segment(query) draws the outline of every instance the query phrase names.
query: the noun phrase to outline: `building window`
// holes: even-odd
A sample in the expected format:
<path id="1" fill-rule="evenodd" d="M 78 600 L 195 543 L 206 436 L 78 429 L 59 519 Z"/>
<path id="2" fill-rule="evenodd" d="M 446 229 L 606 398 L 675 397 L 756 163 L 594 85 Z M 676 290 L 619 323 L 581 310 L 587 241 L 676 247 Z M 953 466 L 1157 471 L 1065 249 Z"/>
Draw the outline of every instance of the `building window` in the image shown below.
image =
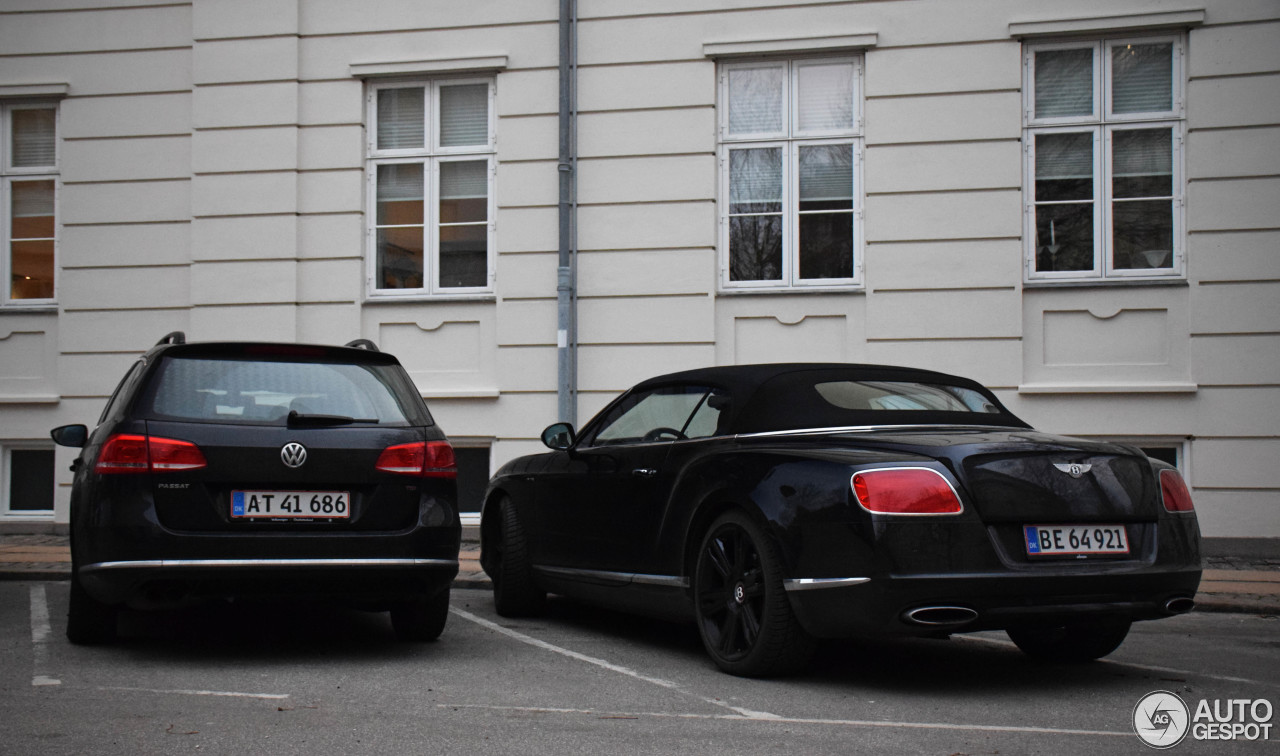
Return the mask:
<path id="1" fill-rule="evenodd" d="M 494 264 L 494 170 L 493 83 L 491 79 L 463 79 L 426 82 L 376 84 L 368 89 L 368 203 L 369 295 L 375 297 L 492 293 Z"/>
<path id="2" fill-rule="evenodd" d="M 54 476 L 54 450 L 50 448 L 15 446 L 2 446 L 0 450 L 0 478 L 3 484 L 5 515 L 12 517 L 51 516 L 53 512 L 55 483 Z"/>
<path id="3" fill-rule="evenodd" d="M 0 266 L 9 282 L 0 304 L 13 306 L 53 304 L 55 295 L 56 270 L 57 142 L 57 107 L 47 103 L 17 103 L 0 105 L 0 207 L 0 230 L 6 247 Z"/>
<path id="4" fill-rule="evenodd" d="M 721 287 L 727 290 L 849 286 L 860 282 L 862 223 L 862 192 L 860 172 L 862 150 L 861 57 L 826 59 L 773 60 L 722 65 L 719 82 L 719 134 Z"/>
<path id="5" fill-rule="evenodd" d="M 457 468 L 458 508 L 464 524 L 478 524 L 485 491 L 490 477 L 490 446 L 461 446 L 455 445 L 454 449 Z"/>
<path id="6" fill-rule="evenodd" d="M 1152 37 L 1027 45 L 1024 52 L 1025 227 L 1027 280 L 1087 281 L 1182 277 L 1185 271 L 1183 218 L 1184 182 L 1182 164 L 1184 133 L 1183 41 L 1181 37 Z"/>

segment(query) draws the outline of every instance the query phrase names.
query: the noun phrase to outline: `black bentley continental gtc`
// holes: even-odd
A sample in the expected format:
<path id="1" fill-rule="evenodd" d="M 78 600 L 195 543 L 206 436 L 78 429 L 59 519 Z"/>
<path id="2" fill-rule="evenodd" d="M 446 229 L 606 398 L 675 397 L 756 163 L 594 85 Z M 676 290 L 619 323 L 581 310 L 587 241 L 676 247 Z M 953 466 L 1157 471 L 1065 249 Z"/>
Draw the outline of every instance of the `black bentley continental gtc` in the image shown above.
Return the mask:
<path id="1" fill-rule="evenodd" d="M 623 394 L 581 429 L 554 424 L 541 437 L 552 451 L 513 460 L 491 479 L 482 514 L 482 564 L 493 580 L 496 609 L 504 617 L 537 614 L 549 592 L 639 613 L 695 620 L 707 651 L 719 668 L 737 675 L 766 675 L 793 671 L 807 664 L 818 637 L 931 636 L 1002 628 L 1031 657 L 1086 662 L 1117 649 L 1133 622 L 1189 612 L 1200 578 L 1199 529 L 1187 488 L 1177 470 L 1130 447 L 1051 435 L 1034 430 L 1003 407 L 992 393 L 972 380 L 901 367 L 840 364 L 772 364 L 706 368 L 650 378 Z"/>

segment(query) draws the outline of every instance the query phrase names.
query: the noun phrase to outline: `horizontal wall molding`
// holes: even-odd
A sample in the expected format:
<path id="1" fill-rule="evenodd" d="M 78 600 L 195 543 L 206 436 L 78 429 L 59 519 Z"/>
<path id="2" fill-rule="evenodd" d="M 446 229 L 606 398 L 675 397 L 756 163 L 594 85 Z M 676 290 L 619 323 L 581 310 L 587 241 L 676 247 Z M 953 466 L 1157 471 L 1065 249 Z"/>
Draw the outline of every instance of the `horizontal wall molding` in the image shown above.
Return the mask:
<path id="1" fill-rule="evenodd" d="M 0 98 L 32 98 L 67 97 L 70 88 L 68 83 L 33 83 L 31 84 L 0 84 Z"/>
<path id="2" fill-rule="evenodd" d="M 1079 34 L 1092 34 L 1110 32 L 1123 32 L 1186 28 L 1203 24 L 1206 16 L 1205 9 L 1189 9 L 1187 10 L 1105 16 L 1021 21 L 1009 23 L 1008 30 L 1011 37 L 1019 38 Z"/>

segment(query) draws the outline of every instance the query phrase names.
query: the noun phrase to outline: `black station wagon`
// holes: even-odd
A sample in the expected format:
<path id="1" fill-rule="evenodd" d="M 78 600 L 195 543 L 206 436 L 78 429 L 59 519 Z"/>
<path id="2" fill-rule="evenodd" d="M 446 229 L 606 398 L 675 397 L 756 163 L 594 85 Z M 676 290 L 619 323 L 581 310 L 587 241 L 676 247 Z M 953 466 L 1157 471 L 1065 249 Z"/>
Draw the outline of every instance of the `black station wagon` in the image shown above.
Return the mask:
<path id="1" fill-rule="evenodd" d="M 73 568 L 67 635 L 75 643 L 99 643 L 115 638 L 119 607 L 157 608 L 221 598 L 338 599 L 372 610 L 389 610 L 396 636 L 410 641 L 438 638 L 447 620 L 450 585 L 457 572 L 460 535 L 453 449 L 398 360 L 363 339 L 343 347 L 269 343 L 190 343 L 177 331 L 161 341 L 129 368 L 91 433 L 85 425 L 62 426 L 51 433 L 59 444 L 84 448 L 75 462 L 70 521 Z"/>
<path id="2" fill-rule="evenodd" d="M 849 364 L 776 364 L 717 367 L 659 376 L 642 382 L 607 406 L 579 432 L 567 424 L 552 425 L 542 436 L 552 451 L 512 460 L 491 481 L 482 512 L 482 563 L 494 582 L 496 608 L 504 616 L 537 613 L 549 592 L 630 610 L 694 619 L 711 658 L 725 671 L 751 676 L 795 670 L 809 659 L 816 638 L 888 635 L 935 636 L 1001 628 L 1029 655 L 1059 660 L 1085 661 L 1108 654 L 1123 641 L 1132 623 L 1190 611 L 1201 574 L 1198 525 L 1186 486 L 1176 470 L 1132 447 L 1039 433 L 1008 411 L 990 391 L 969 379 L 919 369 Z"/>

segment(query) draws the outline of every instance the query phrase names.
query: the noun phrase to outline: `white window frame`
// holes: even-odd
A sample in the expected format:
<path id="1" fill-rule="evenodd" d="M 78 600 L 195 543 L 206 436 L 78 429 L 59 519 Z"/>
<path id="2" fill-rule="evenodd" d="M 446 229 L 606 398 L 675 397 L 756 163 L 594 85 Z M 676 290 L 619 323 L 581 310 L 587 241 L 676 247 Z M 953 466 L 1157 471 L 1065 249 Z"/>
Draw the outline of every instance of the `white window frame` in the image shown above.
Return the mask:
<path id="1" fill-rule="evenodd" d="M 1071 282 L 1088 283 L 1186 279 L 1185 180 L 1185 147 L 1186 125 L 1185 98 L 1185 34 L 1160 34 L 1028 43 L 1023 46 L 1023 111 L 1024 279 L 1026 283 Z M 1116 131 L 1169 128 L 1173 139 L 1171 160 L 1172 176 L 1172 259 L 1170 268 L 1118 268 L 1114 265 L 1112 143 Z M 1037 238 L 1035 189 L 1036 173 L 1035 141 L 1037 134 L 1087 132 L 1093 135 L 1093 172 L 1094 262 L 1091 271 L 1036 271 Z M 1171 73 L 1173 90 L 1170 111 L 1112 114 L 1112 49 L 1126 44 L 1172 43 Z M 1091 47 L 1093 62 L 1093 113 L 1087 116 L 1035 117 L 1035 52 L 1051 50 L 1079 49 Z"/>
<path id="2" fill-rule="evenodd" d="M 864 206 L 863 161 L 864 147 L 863 80 L 864 72 L 863 55 L 825 57 L 764 58 L 721 63 L 718 73 L 718 209 L 719 283 L 721 292 L 788 292 L 856 289 L 861 287 L 864 265 Z M 851 277 L 826 279 L 799 279 L 799 151 L 801 147 L 852 144 L 853 162 L 853 256 Z M 783 153 L 782 235 L 783 239 L 781 280 L 730 281 L 730 222 L 729 152 L 734 149 L 753 149 L 780 147 Z M 852 129 L 801 132 L 795 94 L 801 65 L 849 63 L 853 65 Z M 785 131 L 729 135 L 729 72 L 743 69 L 780 67 L 785 68 L 783 102 Z"/>
<path id="3" fill-rule="evenodd" d="M 35 308 L 45 309 L 56 307 L 60 276 L 59 253 L 61 229 L 60 197 L 62 188 L 60 176 L 61 143 L 60 108 L 58 102 L 46 100 L 22 100 L 14 102 L 0 102 L 0 242 L 3 246 L 3 253 L 0 257 L 0 279 L 4 280 L 0 294 L 0 309 Z M 54 184 L 54 258 L 53 263 L 54 297 L 17 299 L 12 297 L 10 282 L 12 259 L 11 239 L 12 223 L 12 183 L 16 181 L 52 180 Z M 16 167 L 12 165 L 12 113 L 24 109 L 50 109 L 54 111 L 55 126 L 54 139 L 55 158 L 52 166 Z"/>
<path id="4" fill-rule="evenodd" d="M 366 154 L 366 298 L 371 301 L 491 297 L 494 291 L 496 260 L 496 202 L 495 195 L 496 149 L 495 81 L 493 77 L 466 77 L 379 81 L 366 87 L 366 117 L 367 129 Z M 439 166 L 443 161 L 486 162 L 487 219 L 486 230 L 486 284 L 474 287 L 443 287 L 439 285 Z M 418 288 L 389 289 L 378 288 L 377 221 L 377 167 L 390 164 L 421 164 L 424 172 L 423 245 L 423 286 Z M 488 86 L 487 123 L 488 138 L 485 146 L 440 146 L 440 89 L 447 86 L 484 84 Z M 379 91 L 399 88 L 424 88 L 424 147 L 419 149 L 377 149 L 377 99 Z"/>
<path id="5" fill-rule="evenodd" d="M 49 451 L 55 455 L 53 489 L 54 499 L 54 508 L 56 506 L 57 482 L 56 478 L 57 458 L 56 446 L 36 441 L 5 441 L 0 443 L 0 493 L 1 501 L 0 518 L 8 520 L 46 520 L 54 517 L 54 509 L 31 510 L 27 509 L 13 509 L 11 499 L 12 473 L 12 451 L 17 450 L 28 450 Z"/>

